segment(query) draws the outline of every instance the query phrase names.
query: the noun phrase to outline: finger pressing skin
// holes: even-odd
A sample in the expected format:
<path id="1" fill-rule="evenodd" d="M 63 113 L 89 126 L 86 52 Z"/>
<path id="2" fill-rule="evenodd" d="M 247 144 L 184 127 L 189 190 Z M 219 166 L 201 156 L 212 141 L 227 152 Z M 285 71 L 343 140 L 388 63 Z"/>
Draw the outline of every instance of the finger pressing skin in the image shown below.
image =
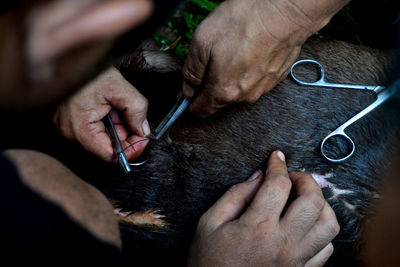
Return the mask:
<path id="1" fill-rule="evenodd" d="M 289 235 L 293 235 L 301 239 L 306 235 L 315 224 L 319 217 L 326 203 L 321 190 L 311 175 L 304 173 L 290 173 L 289 175 L 296 190 L 297 198 L 291 203 L 281 221 L 281 225 L 286 229 Z"/>
<path id="2" fill-rule="evenodd" d="M 206 229 L 210 231 L 214 230 L 224 223 L 231 221 L 238 217 L 243 210 L 246 206 L 253 198 L 261 184 L 263 175 L 261 171 L 256 171 L 246 182 L 232 186 L 204 215 L 203 215 L 200 221 L 201 224 L 206 224 Z"/>
<path id="3" fill-rule="evenodd" d="M 265 176 L 265 180 L 258 192 L 249 208 L 244 216 L 244 219 L 255 222 L 262 222 L 268 220 L 272 220 L 278 222 L 280 216 L 289 196 L 291 186 L 291 182 L 288 175 L 283 153 L 279 151 L 276 151 L 272 153 L 268 162 L 267 169 Z"/>
<path id="4" fill-rule="evenodd" d="M 305 267 L 318 267 L 323 266 L 332 254 L 334 250 L 332 243 L 330 243 L 317 254 L 308 261 L 305 265 Z"/>

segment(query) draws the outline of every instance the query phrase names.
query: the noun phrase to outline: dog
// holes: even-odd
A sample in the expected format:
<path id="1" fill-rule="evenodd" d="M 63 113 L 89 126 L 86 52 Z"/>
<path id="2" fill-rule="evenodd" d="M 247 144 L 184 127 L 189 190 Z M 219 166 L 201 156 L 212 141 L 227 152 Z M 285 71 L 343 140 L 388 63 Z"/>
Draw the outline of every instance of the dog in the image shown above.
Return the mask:
<path id="1" fill-rule="evenodd" d="M 341 228 L 339 235 L 334 239 L 335 253 L 330 263 L 357 261 L 357 244 L 362 243 L 363 227 L 373 210 L 375 201 L 381 198 L 381 188 L 385 171 L 390 167 L 390 159 L 397 142 L 399 130 L 398 100 L 389 101 L 348 128 L 346 132 L 356 143 L 356 152 L 348 160 L 338 163 L 329 162 L 321 156 L 320 145 L 324 137 L 375 100 L 375 93 L 365 90 L 320 88 L 299 85 L 288 77 L 253 104 L 241 103 L 233 104 L 206 118 L 199 118 L 187 112 L 176 122 L 160 140 L 151 140 L 141 156 L 146 162 L 141 166 L 135 167 L 132 174 L 115 174 L 102 181 L 100 187 L 107 188 L 106 194 L 113 204 L 120 222 L 125 252 L 134 263 L 157 266 L 163 264 L 184 265 L 187 250 L 199 217 L 230 187 L 245 180 L 255 171 L 263 168 L 271 152 L 278 149 L 285 153 L 289 172 L 298 171 L 310 173 L 322 189 L 324 196 L 335 212 Z M 299 59 L 315 59 L 325 67 L 327 82 L 358 84 L 388 85 L 387 75 L 392 67 L 392 57 L 383 52 L 338 41 L 310 40 L 304 44 Z M 147 44 L 140 49 L 126 56 L 117 67 L 125 77 L 148 98 L 150 103 L 148 117 L 153 129 L 173 104 L 182 83 L 180 70 L 181 63 Z M 327 149 L 332 157 L 338 157 L 349 148 L 345 140 L 338 139 L 336 143 L 329 143 Z M 310 65 L 298 70 L 298 74 L 309 80 L 315 79 L 317 74 Z"/>

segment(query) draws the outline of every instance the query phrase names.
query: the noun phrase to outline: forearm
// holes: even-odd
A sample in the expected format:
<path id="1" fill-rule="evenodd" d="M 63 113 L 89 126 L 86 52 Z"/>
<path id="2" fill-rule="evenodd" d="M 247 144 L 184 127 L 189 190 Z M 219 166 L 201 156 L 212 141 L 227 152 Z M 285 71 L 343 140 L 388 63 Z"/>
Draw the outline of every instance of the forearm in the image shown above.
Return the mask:
<path id="1" fill-rule="evenodd" d="M 261 26 L 262 30 L 268 33 L 278 41 L 293 45 L 300 45 L 310 36 L 328 24 L 332 17 L 351 0 L 251 0 L 247 1 L 237 0 L 228 0 L 223 3 L 223 9 L 230 9 L 231 16 L 230 20 L 237 28 L 237 21 L 246 20 L 243 16 L 251 16 L 251 19 L 255 25 Z M 257 29 L 245 30 L 246 36 L 251 36 L 260 32 Z M 216 12 L 221 12 L 221 9 Z"/>
<path id="2" fill-rule="evenodd" d="M 276 7 L 286 18 L 299 26 L 309 30 L 312 34 L 319 30 L 329 23 L 330 19 L 342 8 L 351 0 L 263 0 L 271 3 L 270 4 Z"/>

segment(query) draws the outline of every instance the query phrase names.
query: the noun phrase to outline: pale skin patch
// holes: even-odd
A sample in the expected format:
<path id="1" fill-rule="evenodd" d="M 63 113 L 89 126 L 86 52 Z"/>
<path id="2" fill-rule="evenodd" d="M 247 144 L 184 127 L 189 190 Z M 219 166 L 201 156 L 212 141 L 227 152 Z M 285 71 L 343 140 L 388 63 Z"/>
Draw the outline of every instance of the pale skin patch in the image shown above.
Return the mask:
<path id="1" fill-rule="evenodd" d="M 311 175 L 317 183 L 318 184 L 320 188 L 330 187 L 334 187 L 334 185 L 327 180 L 333 176 L 333 173 L 330 173 L 323 175 L 315 173 L 311 173 Z"/>
<path id="2" fill-rule="evenodd" d="M 147 226 L 158 227 L 162 228 L 168 226 L 167 222 L 162 219 L 166 216 L 158 214 L 156 210 L 149 210 L 141 212 L 131 213 L 127 212 L 123 212 L 118 208 L 114 208 L 114 213 L 117 217 L 119 221 L 127 224 L 131 224 L 137 226 Z"/>
<path id="3" fill-rule="evenodd" d="M 340 195 L 349 194 L 353 193 L 353 191 L 345 189 L 341 189 L 339 188 L 328 180 L 329 178 L 333 177 L 333 173 L 324 174 L 324 175 L 319 174 L 315 173 L 311 173 L 312 176 L 319 186 L 321 188 L 329 188 L 333 194 L 332 198 L 333 196 L 334 198 L 338 197 Z"/>
<path id="4" fill-rule="evenodd" d="M 333 173 L 330 173 L 323 175 L 315 173 L 311 173 L 312 176 L 319 186 L 321 188 L 328 188 L 332 191 L 332 196 L 329 198 L 333 198 L 337 199 L 340 195 L 350 194 L 354 192 L 353 191 L 345 189 L 341 189 L 336 186 L 328 180 L 329 178 L 333 177 Z M 341 200 L 345 208 L 353 212 L 356 212 L 356 206 L 347 202 L 343 200 Z"/>

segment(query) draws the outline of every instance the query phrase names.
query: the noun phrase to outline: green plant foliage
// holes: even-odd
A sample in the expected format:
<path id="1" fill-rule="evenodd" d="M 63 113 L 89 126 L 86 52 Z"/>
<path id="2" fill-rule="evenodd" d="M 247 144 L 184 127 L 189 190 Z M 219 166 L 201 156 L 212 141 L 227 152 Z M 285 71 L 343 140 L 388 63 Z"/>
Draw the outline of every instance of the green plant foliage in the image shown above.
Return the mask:
<path id="1" fill-rule="evenodd" d="M 187 29 L 186 33 L 185 31 L 185 36 L 189 39 L 191 40 L 194 32 L 197 27 L 200 23 L 205 17 L 204 15 L 195 15 L 191 13 L 184 12 L 184 19 L 186 23 Z"/>
<path id="2" fill-rule="evenodd" d="M 196 29 L 203 19 L 223 1 L 221 0 L 191 0 L 176 12 L 161 29 L 153 34 L 153 38 L 162 50 L 167 50 L 184 61 L 188 53 L 191 40 Z M 363 12 L 353 7 L 349 4 L 339 12 L 325 28 L 315 34 L 315 37 L 322 39 L 337 39 L 361 45 L 368 44 L 368 40 L 360 34 L 362 26 L 356 18 L 357 13 Z"/>
<path id="3" fill-rule="evenodd" d="M 217 7 L 221 0 L 192 0 L 191 2 L 184 6 L 184 8 L 177 11 L 175 15 L 173 15 L 161 29 L 153 34 L 153 40 L 164 50 L 168 50 L 181 59 L 184 60 L 188 53 L 191 40 L 196 29 L 201 22 L 211 11 Z M 179 38 L 179 42 L 175 43 L 175 42 Z"/>
<path id="4" fill-rule="evenodd" d="M 211 11 L 218 5 L 217 3 L 209 0 L 194 0 L 192 1 L 200 7 L 205 9 L 210 12 Z"/>

